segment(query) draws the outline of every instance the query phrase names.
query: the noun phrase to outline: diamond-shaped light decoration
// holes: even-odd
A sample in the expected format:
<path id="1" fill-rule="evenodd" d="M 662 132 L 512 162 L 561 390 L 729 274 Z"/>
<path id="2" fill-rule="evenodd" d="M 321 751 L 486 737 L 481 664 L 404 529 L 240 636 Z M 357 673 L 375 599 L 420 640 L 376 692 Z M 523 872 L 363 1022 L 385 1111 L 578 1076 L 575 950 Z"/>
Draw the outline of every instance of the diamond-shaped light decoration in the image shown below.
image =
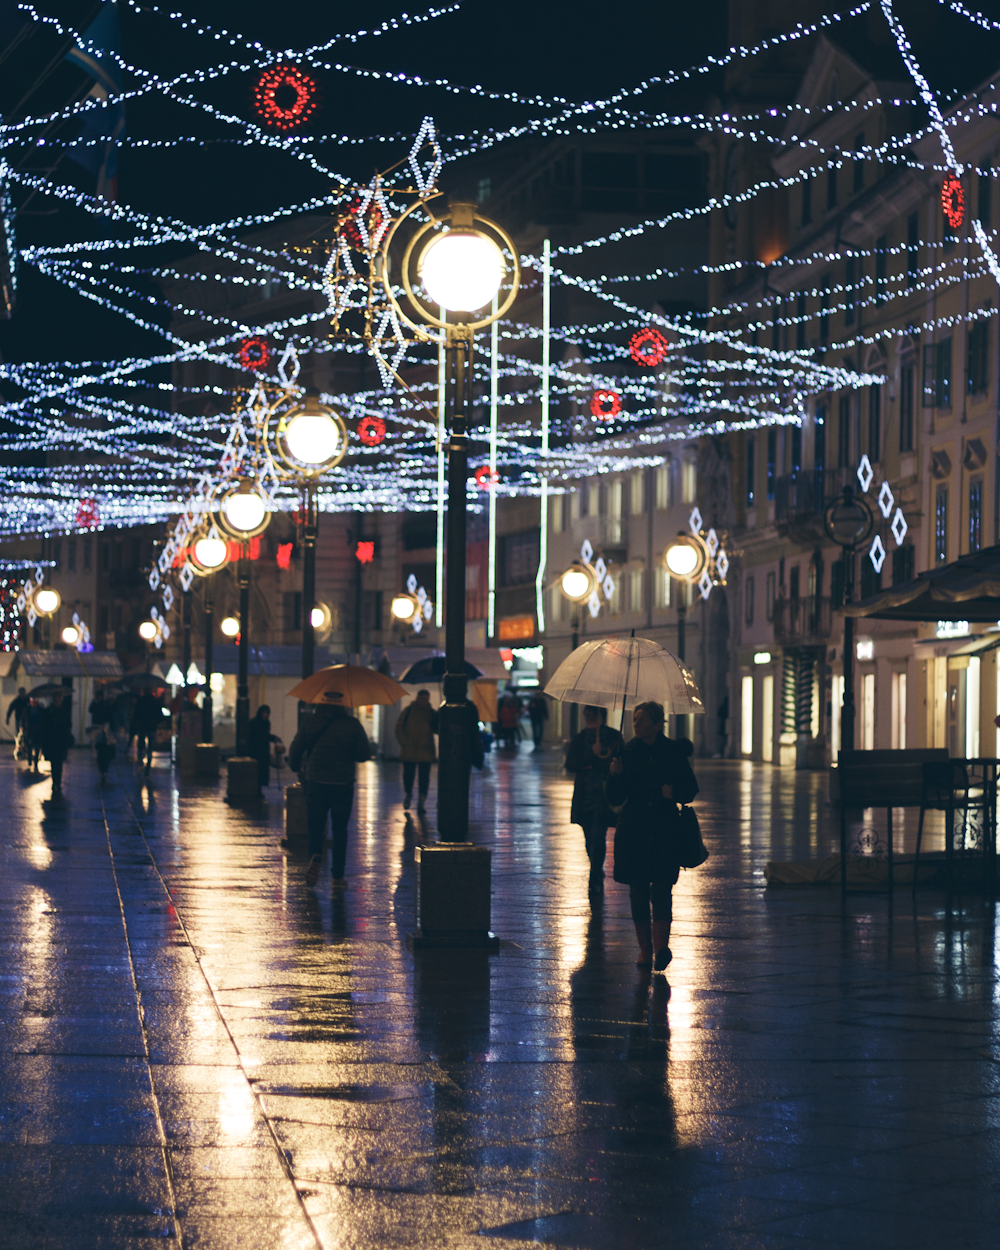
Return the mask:
<path id="1" fill-rule="evenodd" d="M 423 619 L 419 611 L 414 617 L 412 623 L 412 627 L 415 633 L 420 633 L 423 628 Z"/>
<path id="2" fill-rule="evenodd" d="M 602 587 L 606 600 L 611 601 L 614 595 L 615 589 L 615 584 L 613 579 L 609 573 L 604 579 Z"/>
<path id="3" fill-rule="evenodd" d="M 715 562 L 717 574 L 721 582 L 725 583 L 730 565 L 730 561 L 724 549 L 720 547 Z"/>
<path id="4" fill-rule="evenodd" d="M 33 605 L 30 605 L 27 616 L 28 623 L 30 627 L 34 627 L 38 618 Z"/>
<path id="5" fill-rule="evenodd" d="M 883 516 L 886 520 L 890 517 L 895 501 L 894 496 L 887 481 L 883 481 L 878 498 L 878 503 Z"/>
<path id="6" fill-rule="evenodd" d="M 416 576 L 411 573 L 407 579 L 406 584 L 407 591 L 411 594 L 415 595 L 417 591 L 418 587 Z"/>
<path id="7" fill-rule="evenodd" d="M 158 589 L 160 582 L 160 574 L 158 569 L 154 567 L 151 571 L 148 579 L 150 587 L 154 592 Z"/>
<path id="8" fill-rule="evenodd" d="M 595 590 L 591 595 L 587 602 L 588 608 L 592 617 L 595 618 L 599 615 L 600 609 L 600 601 Z"/>
<path id="9" fill-rule="evenodd" d="M 713 583 L 707 569 L 706 569 L 697 583 L 703 600 L 707 600 L 713 587 Z"/>
<path id="10" fill-rule="evenodd" d="M 607 573 L 607 567 L 602 557 L 598 557 L 598 558 L 594 565 L 594 571 L 599 583 L 603 582 Z"/>
<path id="11" fill-rule="evenodd" d="M 301 366 L 293 340 L 288 340 L 277 367 L 279 379 L 285 387 L 291 386 L 296 380 L 299 374 Z"/>
<path id="12" fill-rule="evenodd" d="M 428 599 L 426 599 L 423 606 L 423 613 L 424 619 L 430 622 L 434 612 L 433 603 Z"/>
<path id="13" fill-rule="evenodd" d="M 689 524 L 691 531 L 695 536 L 699 536 L 703 523 L 703 518 L 697 505 L 693 509 L 689 517 Z"/>
<path id="14" fill-rule="evenodd" d="M 886 557 L 886 552 L 880 536 L 876 535 L 869 552 L 869 557 L 876 572 L 880 574 Z"/>
<path id="15" fill-rule="evenodd" d="M 172 588 L 169 583 L 164 586 L 162 599 L 163 598 L 164 611 L 169 612 L 172 608 L 174 601 L 174 593 Z"/>
<path id="16" fill-rule="evenodd" d="M 580 553 L 581 559 L 585 564 L 589 564 L 593 558 L 594 552 L 593 548 L 589 540 L 585 539 L 581 547 Z"/>
<path id="17" fill-rule="evenodd" d="M 422 607 L 427 600 L 427 592 L 421 585 L 416 593 L 416 595 L 418 602 Z"/>
<path id="18" fill-rule="evenodd" d="M 706 544 L 709 551 L 710 557 L 714 559 L 717 551 L 720 545 L 718 536 L 714 527 L 709 529 L 706 538 Z"/>
<path id="19" fill-rule="evenodd" d="M 183 590 L 188 591 L 192 585 L 195 575 L 194 571 L 190 563 L 185 563 L 181 569 L 179 575 L 179 580 Z"/>
<path id="20" fill-rule="evenodd" d="M 892 523 L 891 528 L 893 535 L 896 540 L 897 544 L 901 546 L 908 530 L 908 526 L 901 509 L 897 507 L 895 516 Z"/>
<path id="21" fill-rule="evenodd" d="M 864 493 L 867 493 L 873 479 L 874 473 L 867 454 L 863 454 L 857 470 L 857 477 Z"/>

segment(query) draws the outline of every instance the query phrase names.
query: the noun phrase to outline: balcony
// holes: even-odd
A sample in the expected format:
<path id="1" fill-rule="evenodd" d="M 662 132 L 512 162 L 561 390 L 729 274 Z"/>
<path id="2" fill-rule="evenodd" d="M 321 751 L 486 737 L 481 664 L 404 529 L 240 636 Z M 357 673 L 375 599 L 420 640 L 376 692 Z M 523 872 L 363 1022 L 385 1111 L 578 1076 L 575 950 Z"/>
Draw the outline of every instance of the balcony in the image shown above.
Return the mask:
<path id="1" fill-rule="evenodd" d="M 778 478 L 775 482 L 775 521 L 781 530 L 797 541 L 811 542 L 823 538 L 823 516 L 826 506 L 840 493 L 846 483 L 853 480 L 852 469 L 801 470 Z"/>
<path id="2" fill-rule="evenodd" d="M 780 599 L 775 602 L 774 635 L 776 644 L 783 646 L 822 645 L 830 638 L 832 631 L 832 602 L 830 598 L 814 598 Z"/>

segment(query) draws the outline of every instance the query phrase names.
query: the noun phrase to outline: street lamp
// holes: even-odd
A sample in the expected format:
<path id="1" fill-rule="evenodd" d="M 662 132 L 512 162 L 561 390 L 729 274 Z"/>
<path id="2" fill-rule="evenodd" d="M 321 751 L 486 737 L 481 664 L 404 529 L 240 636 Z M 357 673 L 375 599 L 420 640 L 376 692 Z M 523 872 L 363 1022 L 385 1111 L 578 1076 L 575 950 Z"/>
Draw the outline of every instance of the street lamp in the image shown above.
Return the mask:
<path id="1" fill-rule="evenodd" d="M 40 616 L 50 617 L 57 612 L 61 604 L 61 597 L 58 591 L 51 587 L 43 586 L 35 591 L 32 601 L 36 612 Z"/>
<path id="2" fill-rule="evenodd" d="M 265 440 L 270 452 L 272 445 L 277 456 L 270 456 L 277 472 L 284 477 L 291 477 L 297 481 L 302 493 L 303 585 L 303 602 L 306 609 L 303 620 L 302 657 L 302 678 L 313 675 L 316 626 L 313 621 L 315 598 L 315 559 L 318 519 L 315 497 L 316 484 L 321 475 L 341 463 L 347 451 L 348 435 L 344 420 L 333 408 L 321 402 L 318 390 L 305 390 L 303 401 L 289 411 L 285 406 L 287 397 L 283 395 L 269 410 L 265 427 Z"/>
<path id="3" fill-rule="evenodd" d="M 240 623 L 237 617 L 229 616 L 222 620 L 220 624 L 220 630 L 224 636 L 231 639 L 237 637 L 240 631 Z"/>
<path id="4" fill-rule="evenodd" d="M 246 542 L 266 529 L 270 521 L 270 515 L 263 492 L 252 478 L 241 478 L 221 495 L 218 504 L 217 519 L 223 530 L 239 541 Z"/>
<path id="5" fill-rule="evenodd" d="M 680 531 L 677 536 L 663 551 L 663 564 L 668 574 L 685 585 L 692 585 L 698 581 L 706 570 L 709 560 L 709 552 L 701 538 L 693 534 Z M 677 610 L 677 658 L 683 662 L 686 658 L 686 623 L 687 607 L 686 592 L 681 594 Z M 686 715 L 677 715 L 677 737 L 686 737 Z"/>
<path id="6" fill-rule="evenodd" d="M 844 605 L 852 604 L 854 593 L 855 554 L 857 547 L 867 539 L 874 525 L 873 515 L 867 504 L 856 495 L 853 486 L 845 485 L 841 496 L 828 505 L 824 513 L 824 527 L 829 538 L 842 549 L 845 570 L 844 587 Z M 853 751 L 855 742 L 854 653 L 854 617 L 844 616 L 843 670 L 844 684 L 841 717 L 840 751 Z"/>
<path id="7" fill-rule="evenodd" d="M 190 551 L 190 563 L 196 574 L 204 579 L 204 655 L 205 677 L 202 708 L 202 742 L 211 743 L 214 737 L 214 709 L 211 683 L 214 667 L 213 645 L 214 641 L 214 583 L 211 576 L 226 564 L 229 553 L 228 544 L 222 539 L 214 525 L 193 540 Z M 185 669 L 185 683 L 187 678 Z"/>
<path id="8" fill-rule="evenodd" d="M 516 297 L 521 276 L 517 248 L 503 229 L 479 213 L 474 203 L 453 201 L 439 218 L 422 199 L 395 220 L 382 241 L 381 276 L 389 301 L 399 316 L 426 341 L 437 341 L 401 306 L 392 284 L 398 279 L 418 320 L 440 331 L 445 349 L 448 474 L 444 703 L 439 710 L 440 738 L 438 830 L 442 842 L 465 842 L 468 832 L 469 780 L 471 762 L 465 663 L 466 525 L 468 465 L 468 417 L 472 404 L 472 354 L 474 333 L 505 315 Z M 390 267 L 389 250 L 399 228 L 418 207 L 429 218 L 411 233 L 399 268 Z M 503 300 L 498 297 L 505 282 L 509 284 Z"/>
<path id="9" fill-rule="evenodd" d="M 390 610 L 392 617 L 401 624 L 411 624 L 420 612 L 420 604 L 415 595 L 401 593 L 394 596 L 391 601 Z"/>
<path id="10" fill-rule="evenodd" d="M 561 594 L 571 603 L 571 650 L 575 651 L 579 645 L 580 607 L 596 593 L 598 585 L 597 573 L 590 564 L 575 560 L 561 576 L 558 583 Z M 578 730 L 578 705 L 573 702 L 570 706 L 570 734 L 573 738 Z"/>
<path id="11" fill-rule="evenodd" d="M 148 643 L 154 641 L 158 632 L 156 624 L 150 620 L 145 620 L 138 626 L 138 631 L 141 638 Z"/>
<path id="12" fill-rule="evenodd" d="M 80 631 L 76 626 L 70 625 L 65 627 L 61 632 L 61 639 L 64 644 L 75 647 L 80 638 Z"/>

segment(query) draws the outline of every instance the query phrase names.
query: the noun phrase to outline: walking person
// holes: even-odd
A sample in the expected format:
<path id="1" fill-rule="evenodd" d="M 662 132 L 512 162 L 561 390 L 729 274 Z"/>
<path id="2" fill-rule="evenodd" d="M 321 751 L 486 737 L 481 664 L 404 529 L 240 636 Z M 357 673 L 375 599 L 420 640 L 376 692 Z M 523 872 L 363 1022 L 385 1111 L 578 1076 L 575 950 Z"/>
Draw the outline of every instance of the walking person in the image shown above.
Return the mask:
<path id="1" fill-rule="evenodd" d="M 664 736 L 664 709 L 660 703 L 647 702 L 636 705 L 632 716 L 635 736 L 611 762 L 607 789 L 608 802 L 614 807 L 625 804 L 618 817 L 615 839 L 614 880 L 630 886 L 630 906 L 639 948 L 638 967 L 664 970 L 672 959 L 669 942 L 672 913 L 672 888 L 678 879 L 680 867 L 673 839 L 679 818 L 677 804 L 689 803 L 700 791 L 689 761 L 693 746 L 687 739 L 671 740 Z"/>
<path id="2" fill-rule="evenodd" d="M 101 781 L 106 781 L 109 767 L 116 753 L 115 739 L 112 727 L 114 704 L 105 698 L 104 689 L 99 687 L 89 707 L 91 722 L 92 739 L 94 744 Z"/>
<path id="3" fill-rule="evenodd" d="M 27 721 L 31 701 L 24 686 L 18 688 L 18 693 L 9 706 L 4 723 L 8 725 L 13 714 L 15 721 L 15 746 L 14 755 L 15 759 L 25 758 L 27 754 L 27 742 L 24 728 Z"/>
<path id="4" fill-rule="evenodd" d="M 521 705 L 519 700 L 513 695 L 509 694 L 504 697 L 499 710 L 499 722 L 500 730 L 506 748 L 516 748 L 520 732 Z"/>
<path id="5" fill-rule="evenodd" d="M 535 751 L 541 749 L 542 742 L 544 734 L 545 724 L 549 718 L 548 701 L 542 692 L 538 691 L 529 701 L 527 710 L 532 727 L 533 742 Z"/>
<path id="6" fill-rule="evenodd" d="M 39 714 L 38 737 L 41 750 L 50 763 L 52 780 L 52 797 L 61 796 L 63 766 L 74 740 L 71 730 L 71 702 L 65 702 L 62 693 L 53 694 L 51 704 Z"/>
<path id="7" fill-rule="evenodd" d="M 434 735 L 439 732 L 438 715 L 431 705 L 429 690 L 419 690 L 414 701 L 405 707 L 396 722 L 395 734 L 400 744 L 400 756 L 403 766 L 404 810 L 410 810 L 414 778 L 418 780 L 417 812 L 424 812 L 429 788 L 431 766 L 436 760 Z"/>
<path id="8" fill-rule="evenodd" d="M 271 753 L 272 744 L 280 744 L 280 738 L 271 733 L 270 714 L 270 705 L 260 705 L 254 717 L 250 722 L 248 734 L 248 755 L 257 760 L 259 784 L 262 789 L 269 784 Z"/>
<path id="9" fill-rule="evenodd" d="M 612 758 L 621 752 L 622 734 L 606 725 L 607 713 L 603 707 L 585 706 L 583 710 L 583 729 L 570 740 L 564 766 L 574 777 L 570 822 L 582 826 L 590 866 L 588 893 L 595 898 L 603 894 L 607 828 L 616 820 L 605 795 L 605 784 L 609 775 Z"/>
<path id="10" fill-rule="evenodd" d="M 157 731 L 163 720 L 163 709 L 161 699 L 148 687 L 144 687 L 133 708 L 130 736 L 136 739 L 137 763 L 144 764 L 144 773 L 149 776 Z"/>
<path id="11" fill-rule="evenodd" d="M 372 758 L 372 749 L 362 724 L 343 707 L 317 705 L 305 727 L 297 733 L 289 749 L 289 767 L 301 776 L 305 789 L 309 863 L 306 874 L 306 884 L 313 887 L 318 880 L 323 855 L 328 815 L 330 819 L 333 844 L 331 869 L 334 889 L 347 888 L 345 872 L 349 820 L 353 804 L 356 764 Z"/>

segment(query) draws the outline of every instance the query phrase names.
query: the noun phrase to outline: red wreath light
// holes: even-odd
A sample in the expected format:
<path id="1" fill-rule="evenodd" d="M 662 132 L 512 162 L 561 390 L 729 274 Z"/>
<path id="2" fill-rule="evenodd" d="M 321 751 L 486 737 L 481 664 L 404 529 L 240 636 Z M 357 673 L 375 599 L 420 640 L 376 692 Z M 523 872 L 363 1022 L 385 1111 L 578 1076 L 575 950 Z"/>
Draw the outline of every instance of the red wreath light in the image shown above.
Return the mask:
<path id="1" fill-rule="evenodd" d="M 958 178 L 950 176 L 942 183 L 941 198 L 943 211 L 952 230 L 958 230 L 964 222 L 964 191 Z"/>
<path id="2" fill-rule="evenodd" d="M 266 341 L 261 336 L 252 336 L 242 340 L 238 355 L 239 363 L 243 368 L 256 371 L 266 367 L 270 360 L 271 354 L 270 349 Z"/>
<path id="3" fill-rule="evenodd" d="M 365 250 L 366 242 L 358 221 L 362 211 L 362 202 L 359 197 L 349 207 L 349 216 L 343 220 L 342 231 L 351 247 L 357 250 Z M 365 211 L 363 223 L 369 242 L 376 236 L 383 222 L 382 211 L 372 198 Z"/>
<path id="4" fill-rule="evenodd" d="M 386 423 L 382 418 L 375 416 L 366 416 L 358 423 L 357 432 L 359 440 L 365 445 L 371 447 L 381 444 L 386 436 Z"/>
<path id="5" fill-rule="evenodd" d="M 79 529 L 96 528 L 100 525 L 98 509 L 94 499 L 84 498 L 79 501 L 75 519 L 75 526 Z"/>
<path id="6" fill-rule="evenodd" d="M 629 351 L 632 358 L 639 366 L 654 367 L 662 362 L 668 354 L 669 345 L 663 334 L 654 327 L 648 327 L 637 332 L 629 342 Z"/>
<path id="7" fill-rule="evenodd" d="M 590 412 L 596 418 L 603 420 L 610 420 L 622 413 L 622 400 L 620 395 L 616 392 L 604 389 L 595 391 L 590 402 Z"/>
<path id="8" fill-rule="evenodd" d="M 264 123 L 279 130 L 288 131 L 302 125 L 316 109 L 318 89 L 315 80 L 294 66 L 282 65 L 264 71 L 259 78 L 255 91 L 255 108 Z"/>
<path id="9" fill-rule="evenodd" d="M 485 490 L 490 490 L 499 483 L 499 476 L 498 471 L 491 469 L 487 464 L 478 468 L 474 473 L 475 480 L 480 489 Z"/>

